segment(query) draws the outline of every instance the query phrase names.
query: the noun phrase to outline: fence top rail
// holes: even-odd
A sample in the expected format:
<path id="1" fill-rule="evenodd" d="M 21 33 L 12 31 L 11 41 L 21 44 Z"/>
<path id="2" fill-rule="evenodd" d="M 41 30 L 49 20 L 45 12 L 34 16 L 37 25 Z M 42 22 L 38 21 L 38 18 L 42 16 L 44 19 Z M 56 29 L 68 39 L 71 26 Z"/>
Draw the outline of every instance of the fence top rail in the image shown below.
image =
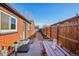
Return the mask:
<path id="1" fill-rule="evenodd" d="M 64 20 L 51 25 L 49 26 L 56 26 L 65 22 L 70 21 L 74 19 L 75 20 L 77 18 L 79 18 L 79 15 L 77 15 L 68 19 L 66 19 Z"/>

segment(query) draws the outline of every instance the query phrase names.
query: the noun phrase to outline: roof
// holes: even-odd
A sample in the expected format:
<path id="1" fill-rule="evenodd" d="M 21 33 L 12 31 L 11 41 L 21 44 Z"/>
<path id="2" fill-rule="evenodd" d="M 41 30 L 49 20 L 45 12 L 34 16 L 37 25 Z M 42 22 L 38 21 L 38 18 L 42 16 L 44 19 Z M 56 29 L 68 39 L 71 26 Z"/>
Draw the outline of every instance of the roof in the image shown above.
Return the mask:
<path id="1" fill-rule="evenodd" d="M 29 23 L 31 22 L 28 20 L 23 16 L 15 9 L 9 4 L 7 3 L 8 4 L 4 3 L 0 3 L 0 6 L 2 6 L 9 10 L 10 11 L 18 16 Z"/>

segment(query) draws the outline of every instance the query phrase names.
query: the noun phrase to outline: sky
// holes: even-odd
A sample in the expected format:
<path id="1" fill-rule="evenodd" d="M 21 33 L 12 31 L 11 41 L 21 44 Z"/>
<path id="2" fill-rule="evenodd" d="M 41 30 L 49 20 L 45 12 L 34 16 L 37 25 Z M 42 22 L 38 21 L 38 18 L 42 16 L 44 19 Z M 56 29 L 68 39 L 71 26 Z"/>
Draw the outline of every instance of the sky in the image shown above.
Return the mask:
<path id="1" fill-rule="evenodd" d="M 36 25 L 42 27 L 44 25 L 50 25 L 58 22 L 61 21 L 65 20 L 72 17 L 76 16 L 77 12 L 79 15 L 79 4 L 77 3 L 12 3 L 11 5 L 19 12 L 23 15 L 28 19 L 30 19 L 34 20 L 35 24 Z M 30 14 L 30 18 L 29 16 Z"/>

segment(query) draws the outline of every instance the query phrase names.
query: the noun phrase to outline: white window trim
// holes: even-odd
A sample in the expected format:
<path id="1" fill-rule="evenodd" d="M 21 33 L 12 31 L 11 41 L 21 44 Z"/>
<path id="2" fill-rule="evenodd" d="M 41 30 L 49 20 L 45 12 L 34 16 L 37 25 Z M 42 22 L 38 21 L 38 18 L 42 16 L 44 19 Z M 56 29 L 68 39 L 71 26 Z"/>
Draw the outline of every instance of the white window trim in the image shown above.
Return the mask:
<path id="1" fill-rule="evenodd" d="M 5 34 L 17 32 L 17 18 L 1 10 L 0 9 L 0 13 L 2 12 L 3 13 L 9 16 L 10 16 L 9 19 L 9 30 L 1 30 L 1 22 L 0 25 L 0 34 Z M 16 29 L 11 29 L 11 17 L 15 19 L 16 21 Z M 0 18 L 0 23 L 1 21 L 1 16 Z M 2 14 L 0 14 L 0 15 L 1 15 Z"/>

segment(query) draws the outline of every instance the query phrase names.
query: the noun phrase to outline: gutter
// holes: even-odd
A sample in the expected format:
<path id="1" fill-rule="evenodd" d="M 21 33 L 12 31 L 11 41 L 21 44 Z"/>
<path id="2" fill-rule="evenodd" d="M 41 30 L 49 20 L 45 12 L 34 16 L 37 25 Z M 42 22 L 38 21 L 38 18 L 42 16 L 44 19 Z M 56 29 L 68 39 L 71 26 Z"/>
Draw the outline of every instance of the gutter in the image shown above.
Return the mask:
<path id="1" fill-rule="evenodd" d="M 18 16 L 24 20 L 31 24 L 32 23 L 23 16 L 15 9 L 8 3 L 0 3 L 0 6 L 2 6 L 10 11 Z"/>

